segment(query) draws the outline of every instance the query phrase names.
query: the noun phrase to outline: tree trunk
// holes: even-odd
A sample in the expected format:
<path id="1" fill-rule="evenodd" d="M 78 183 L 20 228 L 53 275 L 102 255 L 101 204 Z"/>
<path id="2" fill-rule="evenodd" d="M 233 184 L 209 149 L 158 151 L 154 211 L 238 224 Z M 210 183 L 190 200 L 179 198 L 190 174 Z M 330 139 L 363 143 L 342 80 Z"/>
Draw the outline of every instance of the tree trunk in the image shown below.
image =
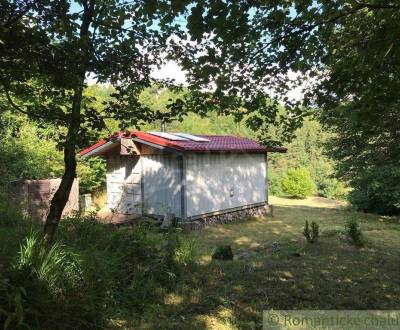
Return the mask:
<path id="1" fill-rule="evenodd" d="M 46 246 L 53 242 L 58 225 L 62 215 L 63 210 L 68 200 L 73 182 L 76 176 L 76 165 L 77 167 L 75 151 L 76 140 L 80 125 L 80 110 L 83 88 L 83 84 L 82 84 L 76 88 L 74 94 L 74 99 L 71 113 L 71 117 L 65 144 L 64 147 L 64 161 L 65 167 L 63 176 L 60 185 L 57 190 L 51 201 L 49 213 L 46 219 L 44 227 L 44 239 Z"/>
<path id="2" fill-rule="evenodd" d="M 57 228 L 62 215 L 63 210 L 68 200 L 72 185 L 76 175 L 76 144 L 80 126 L 81 118 L 81 107 L 82 97 L 87 70 L 89 57 L 90 44 L 89 35 L 89 28 L 93 17 L 95 0 L 82 1 L 84 9 L 80 31 L 80 41 L 82 46 L 79 52 L 81 55 L 78 74 L 78 84 L 74 90 L 74 94 L 66 139 L 64 146 L 64 161 L 65 167 L 63 176 L 60 185 L 51 201 L 49 213 L 46 219 L 44 227 L 44 241 L 45 245 L 50 245 L 54 240 Z"/>

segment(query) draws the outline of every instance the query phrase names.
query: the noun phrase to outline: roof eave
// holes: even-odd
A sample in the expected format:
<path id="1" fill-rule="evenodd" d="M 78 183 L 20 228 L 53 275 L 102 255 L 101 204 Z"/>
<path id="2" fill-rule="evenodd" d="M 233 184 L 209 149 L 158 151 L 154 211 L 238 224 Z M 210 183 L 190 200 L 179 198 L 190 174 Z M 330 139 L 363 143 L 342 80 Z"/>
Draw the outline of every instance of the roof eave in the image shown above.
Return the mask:
<path id="1" fill-rule="evenodd" d="M 180 153 L 185 150 L 172 147 L 168 146 L 164 146 L 153 142 L 147 141 L 143 139 L 137 137 L 133 137 L 132 140 L 136 142 L 144 144 L 157 149 Z"/>

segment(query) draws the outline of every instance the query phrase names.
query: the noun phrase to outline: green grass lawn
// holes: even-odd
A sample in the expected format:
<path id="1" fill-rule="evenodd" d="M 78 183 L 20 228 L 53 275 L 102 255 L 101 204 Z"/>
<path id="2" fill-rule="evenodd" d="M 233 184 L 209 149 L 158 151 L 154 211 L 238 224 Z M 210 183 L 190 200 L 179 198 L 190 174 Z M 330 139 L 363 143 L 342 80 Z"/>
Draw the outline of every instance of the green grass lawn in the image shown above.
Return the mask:
<path id="1" fill-rule="evenodd" d="M 262 327 L 261 312 L 265 309 L 400 309 L 400 219 L 352 212 L 347 210 L 338 203 L 320 198 L 311 198 L 303 201 L 278 198 L 272 198 L 270 202 L 274 205 L 274 217 L 256 219 L 236 224 L 215 226 L 196 232 L 185 234 L 197 238 L 199 254 L 199 264 L 191 276 L 184 278 L 176 291 L 165 298 L 165 304 L 147 309 L 143 317 L 142 328 L 181 329 L 250 329 Z M 366 243 L 361 249 L 353 246 L 338 233 L 344 226 L 346 218 L 355 216 L 360 224 Z M 302 232 L 305 220 L 317 222 L 323 234 L 316 244 L 308 244 L 303 237 Z M 233 261 L 214 261 L 210 258 L 214 248 L 222 244 L 230 244 L 236 256 Z M 278 247 L 277 252 L 273 248 L 274 244 Z"/>

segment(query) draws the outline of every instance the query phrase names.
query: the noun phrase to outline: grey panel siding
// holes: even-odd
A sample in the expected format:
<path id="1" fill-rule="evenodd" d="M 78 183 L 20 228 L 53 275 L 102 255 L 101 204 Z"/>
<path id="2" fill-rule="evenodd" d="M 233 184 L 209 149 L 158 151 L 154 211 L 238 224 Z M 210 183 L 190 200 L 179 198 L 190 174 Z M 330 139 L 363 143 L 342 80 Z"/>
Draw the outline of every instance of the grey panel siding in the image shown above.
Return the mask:
<path id="1" fill-rule="evenodd" d="M 167 213 L 172 213 L 177 217 L 182 217 L 181 196 L 181 166 L 179 157 L 173 154 L 160 154 L 158 155 L 142 155 L 143 167 L 143 183 L 144 213 L 158 215 L 164 215 Z"/>
<path id="2" fill-rule="evenodd" d="M 141 172 L 139 158 L 138 156 L 129 156 L 121 157 L 117 156 L 107 160 L 107 173 L 106 177 L 107 187 L 107 207 L 119 213 L 130 214 L 141 213 L 141 184 L 140 186 Z"/>
<path id="3" fill-rule="evenodd" d="M 190 154 L 186 156 L 186 178 L 187 216 L 192 217 L 203 214 L 259 203 L 265 202 L 267 198 L 266 182 L 267 178 L 266 167 L 266 154 L 258 154 L 228 153 L 226 154 Z"/>
<path id="4" fill-rule="evenodd" d="M 266 181 L 265 179 L 266 185 L 266 203 L 269 204 L 269 193 L 268 195 L 269 189 L 269 185 L 268 168 L 268 154 L 266 154 L 265 159 L 265 173 Z"/>

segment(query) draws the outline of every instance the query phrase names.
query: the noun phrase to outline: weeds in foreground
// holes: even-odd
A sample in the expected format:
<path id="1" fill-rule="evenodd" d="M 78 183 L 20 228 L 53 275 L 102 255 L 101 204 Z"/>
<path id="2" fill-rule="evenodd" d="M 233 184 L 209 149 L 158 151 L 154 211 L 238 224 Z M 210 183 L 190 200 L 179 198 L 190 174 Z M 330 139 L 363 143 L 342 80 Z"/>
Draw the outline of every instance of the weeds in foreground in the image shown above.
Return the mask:
<path id="1" fill-rule="evenodd" d="M 142 227 L 130 228 L 116 228 L 98 223 L 88 218 L 72 217 L 61 222 L 58 234 L 59 239 L 48 251 L 42 247 L 40 232 L 24 230 L 15 235 L 13 225 L 0 229 L 0 234 L 5 236 L 11 233 L 20 244 L 6 250 L 11 256 L 6 258 L 2 255 L 4 239 L 0 239 L 0 267 L 5 268 L 0 271 L 0 323 L 7 323 L 9 328 L 24 327 L 47 329 L 81 329 L 108 328 L 110 319 L 118 318 L 139 320 L 146 307 L 161 305 L 166 294 L 174 289 L 182 276 L 191 271 L 196 253 L 196 242 L 183 237 L 179 231 L 172 230 L 167 233 L 158 233 Z M 22 227 L 21 220 L 18 226 Z"/>
<path id="2" fill-rule="evenodd" d="M 319 237 L 319 225 L 315 222 L 313 221 L 310 226 L 308 221 L 306 220 L 303 230 L 303 234 L 305 237 L 308 243 L 316 243 Z"/>
<path id="3" fill-rule="evenodd" d="M 38 232 L 33 232 L 21 245 L 19 254 L 17 258 L 14 267 L 19 271 L 26 272 L 33 278 L 46 284 L 54 294 L 65 293 L 73 288 L 78 289 L 82 286 L 83 278 L 83 271 L 81 266 L 81 262 L 77 254 L 69 250 L 66 246 L 59 242 L 54 243 L 47 251 L 43 244 Z"/>
<path id="4" fill-rule="evenodd" d="M 346 220 L 345 229 L 345 231 L 348 237 L 350 238 L 354 245 L 359 246 L 363 246 L 364 244 L 363 236 L 359 225 L 356 219 L 352 217 L 351 217 Z"/>

